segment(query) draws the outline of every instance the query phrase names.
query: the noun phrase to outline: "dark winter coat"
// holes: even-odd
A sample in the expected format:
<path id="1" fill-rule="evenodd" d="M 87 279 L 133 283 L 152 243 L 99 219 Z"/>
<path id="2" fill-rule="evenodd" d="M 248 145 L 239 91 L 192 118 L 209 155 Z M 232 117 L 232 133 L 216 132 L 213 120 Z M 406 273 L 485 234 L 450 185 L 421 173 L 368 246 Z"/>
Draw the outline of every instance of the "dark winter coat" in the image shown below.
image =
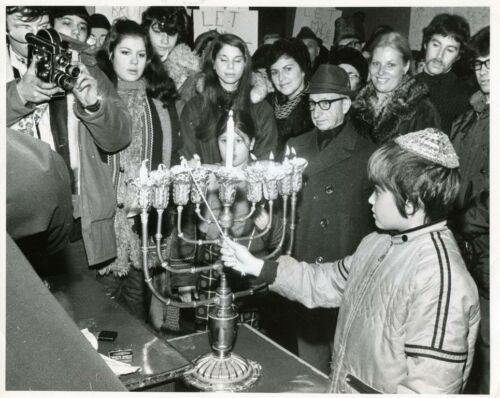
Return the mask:
<path id="1" fill-rule="evenodd" d="M 368 180 L 366 168 L 368 159 L 376 147 L 367 139 L 359 136 L 351 124 L 347 122 L 343 128 L 320 153 L 317 144 L 317 129 L 290 140 L 288 144 L 296 150 L 297 156 L 305 158 L 309 163 L 304 172 L 304 185 L 299 195 L 296 236 L 293 253 L 294 257 L 310 263 L 315 262 L 319 263 L 336 260 L 354 251 L 363 237 L 374 229 L 373 219 L 368 201 L 371 191 L 371 186 Z"/>
<path id="2" fill-rule="evenodd" d="M 484 97 L 480 91 L 471 98 L 471 104 L 473 108 L 461 116 L 454 122 L 451 132 L 451 138 L 460 160 L 461 187 L 457 203 L 456 213 L 454 217 L 453 229 L 463 252 L 466 263 L 479 288 L 480 295 L 489 298 L 489 280 L 490 276 L 489 267 L 489 162 L 489 105 L 484 102 Z"/>
<path id="3" fill-rule="evenodd" d="M 429 90 L 429 99 L 435 107 L 440 116 L 442 131 L 449 135 L 450 133 L 452 124 L 457 117 L 464 114 L 470 107 L 469 102 L 470 98 L 474 92 L 474 88 L 464 81 L 459 79 L 453 71 L 444 74 L 433 76 L 423 72 L 415 76 L 417 80 L 426 84 Z"/>
<path id="4" fill-rule="evenodd" d="M 398 87 L 391 94 L 391 98 L 377 116 L 371 101 L 377 101 L 377 93 L 374 85 L 370 82 L 360 91 L 351 108 L 351 119 L 355 127 L 363 136 L 370 137 L 374 143 L 381 145 L 398 136 L 430 127 L 440 128 L 441 124 L 438 112 L 428 98 L 428 87 L 423 83 L 419 82 L 412 77 L 406 76 Z"/>

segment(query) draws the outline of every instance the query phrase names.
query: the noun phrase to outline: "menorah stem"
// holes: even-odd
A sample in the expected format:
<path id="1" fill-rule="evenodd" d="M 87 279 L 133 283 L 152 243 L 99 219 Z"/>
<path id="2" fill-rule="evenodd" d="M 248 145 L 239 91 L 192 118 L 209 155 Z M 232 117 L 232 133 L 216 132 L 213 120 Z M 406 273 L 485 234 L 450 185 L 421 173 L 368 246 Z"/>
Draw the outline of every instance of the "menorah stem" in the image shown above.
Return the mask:
<path id="1" fill-rule="evenodd" d="M 241 222 L 245 221 L 251 217 L 254 213 L 256 209 L 256 204 L 257 203 L 253 202 L 250 210 L 249 213 L 245 216 L 241 218 L 235 219 L 235 222 Z"/>
<path id="2" fill-rule="evenodd" d="M 266 260 L 270 258 L 272 258 L 280 251 L 283 246 L 285 240 L 286 234 L 287 221 L 288 201 L 288 195 L 284 195 L 283 198 L 283 209 L 282 228 L 280 240 L 277 246 L 276 247 L 272 252 L 267 255 L 262 257 L 262 259 Z"/>
<path id="3" fill-rule="evenodd" d="M 161 209 L 157 209 L 157 228 L 155 237 L 156 241 L 156 247 L 157 255 L 162 265 L 167 262 L 163 257 L 161 251 L 161 244 L 162 234 L 161 230 L 162 226 L 162 218 L 164 210 L 164 209 L 159 208 Z"/>
<path id="4" fill-rule="evenodd" d="M 213 221 L 202 216 L 201 211 L 200 203 L 196 203 L 195 210 L 196 213 L 199 219 L 204 222 L 208 224 L 213 223 Z"/>
<path id="5" fill-rule="evenodd" d="M 220 242 L 216 239 L 212 240 L 196 240 L 185 237 L 183 232 L 182 231 L 182 217 L 183 207 L 184 206 L 180 205 L 177 208 L 177 223 L 178 237 L 184 241 L 191 244 L 197 245 L 212 244 L 216 244 Z"/>
<path id="6" fill-rule="evenodd" d="M 287 255 L 291 255 L 294 243 L 295 232 L 296 226 L 296 211 L 297 197 L 297 193 L 293 192 L 292 194 L 291 201 L 291 205 L 290 226 L 290 232 L 288 248 L 286 252 Z"/>
<path id="7" fill-rule="evenodd" d="M 256 235 L 247 237 L 234 238 L 233 240 L 237 242 L 246 241 L 257 239 L 265 235 L 270 231 L 272 223 L 273 215 L 273 200 L 269 200 L 268 202 L 269 212 L 269 220 L 266 226 L 263 231 Z"/>

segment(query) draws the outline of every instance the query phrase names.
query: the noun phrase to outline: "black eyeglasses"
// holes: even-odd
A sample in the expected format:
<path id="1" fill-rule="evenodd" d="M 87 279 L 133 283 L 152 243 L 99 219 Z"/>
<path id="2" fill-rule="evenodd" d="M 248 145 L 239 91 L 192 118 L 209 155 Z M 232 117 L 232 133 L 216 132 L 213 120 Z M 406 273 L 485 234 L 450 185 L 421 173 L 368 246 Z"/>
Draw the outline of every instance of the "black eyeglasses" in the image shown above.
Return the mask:
<path id="1" fill-rule="evenodd" d="M 315 109 L 316 105 L 318 105 L 320 109 L 325 111 L 330 109 L 332 103 L 346 99 L 343 97 L 339 98 L 330 100 L 321 100 L 317 102 L 310 100 L 308 102 L 310 111 L 312 111 Z"/>
<path id="2" fill-rule="evenodd" d="M 471 64 L 472 69 L 476 71 L 480 71 L 483 65 L 485 66 L 487 70 L 490 70 L 490 59 L 488 59 L 484 61 L 476 60 L 472 61 Z"/>

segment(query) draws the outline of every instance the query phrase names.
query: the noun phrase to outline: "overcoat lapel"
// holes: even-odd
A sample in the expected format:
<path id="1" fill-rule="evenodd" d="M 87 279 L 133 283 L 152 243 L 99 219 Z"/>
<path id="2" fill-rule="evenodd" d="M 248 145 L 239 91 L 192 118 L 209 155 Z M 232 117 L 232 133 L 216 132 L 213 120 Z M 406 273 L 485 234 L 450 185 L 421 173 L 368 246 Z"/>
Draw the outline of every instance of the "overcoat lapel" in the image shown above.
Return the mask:
<path id="1" fill-rule="evenodd" d="M 336 138 L 333 138 L 327 146 L 320 153 L 317 144 L 317 135 L 315 130 L 306 144 L 308 148 L 306 151 L 309 156 L 309 164 L 304 172 L 308 175 L 313 175 L 318 173 L 339 163 L 352 156 L 356 140 L 356 134 L 349 121 Z"/>

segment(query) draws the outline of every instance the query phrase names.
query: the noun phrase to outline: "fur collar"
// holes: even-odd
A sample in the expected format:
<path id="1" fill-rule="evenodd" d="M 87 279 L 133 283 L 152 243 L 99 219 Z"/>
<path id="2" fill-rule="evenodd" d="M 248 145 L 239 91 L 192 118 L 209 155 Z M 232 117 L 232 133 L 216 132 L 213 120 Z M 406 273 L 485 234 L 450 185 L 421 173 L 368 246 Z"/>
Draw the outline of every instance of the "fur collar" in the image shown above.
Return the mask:
<path id="1" fill-rule="evenodd" d="M 355 100 L 352 106 L 351 119 L 357 130 L 363 135 L 371 138 L 375 143 L 380 144 L 385 142 L 399 134 L 398 127 L 401 121 L 410 120 L 415 116 L 418 104 L 427 97 L 429 92 L 427 86 L 410 76 L 405 76 L 400 84 L 393 92 L 379 115 L 375 115 L 373 104 L 376 99 L 376 90 L 371 82 L 361 90 Z"/>

